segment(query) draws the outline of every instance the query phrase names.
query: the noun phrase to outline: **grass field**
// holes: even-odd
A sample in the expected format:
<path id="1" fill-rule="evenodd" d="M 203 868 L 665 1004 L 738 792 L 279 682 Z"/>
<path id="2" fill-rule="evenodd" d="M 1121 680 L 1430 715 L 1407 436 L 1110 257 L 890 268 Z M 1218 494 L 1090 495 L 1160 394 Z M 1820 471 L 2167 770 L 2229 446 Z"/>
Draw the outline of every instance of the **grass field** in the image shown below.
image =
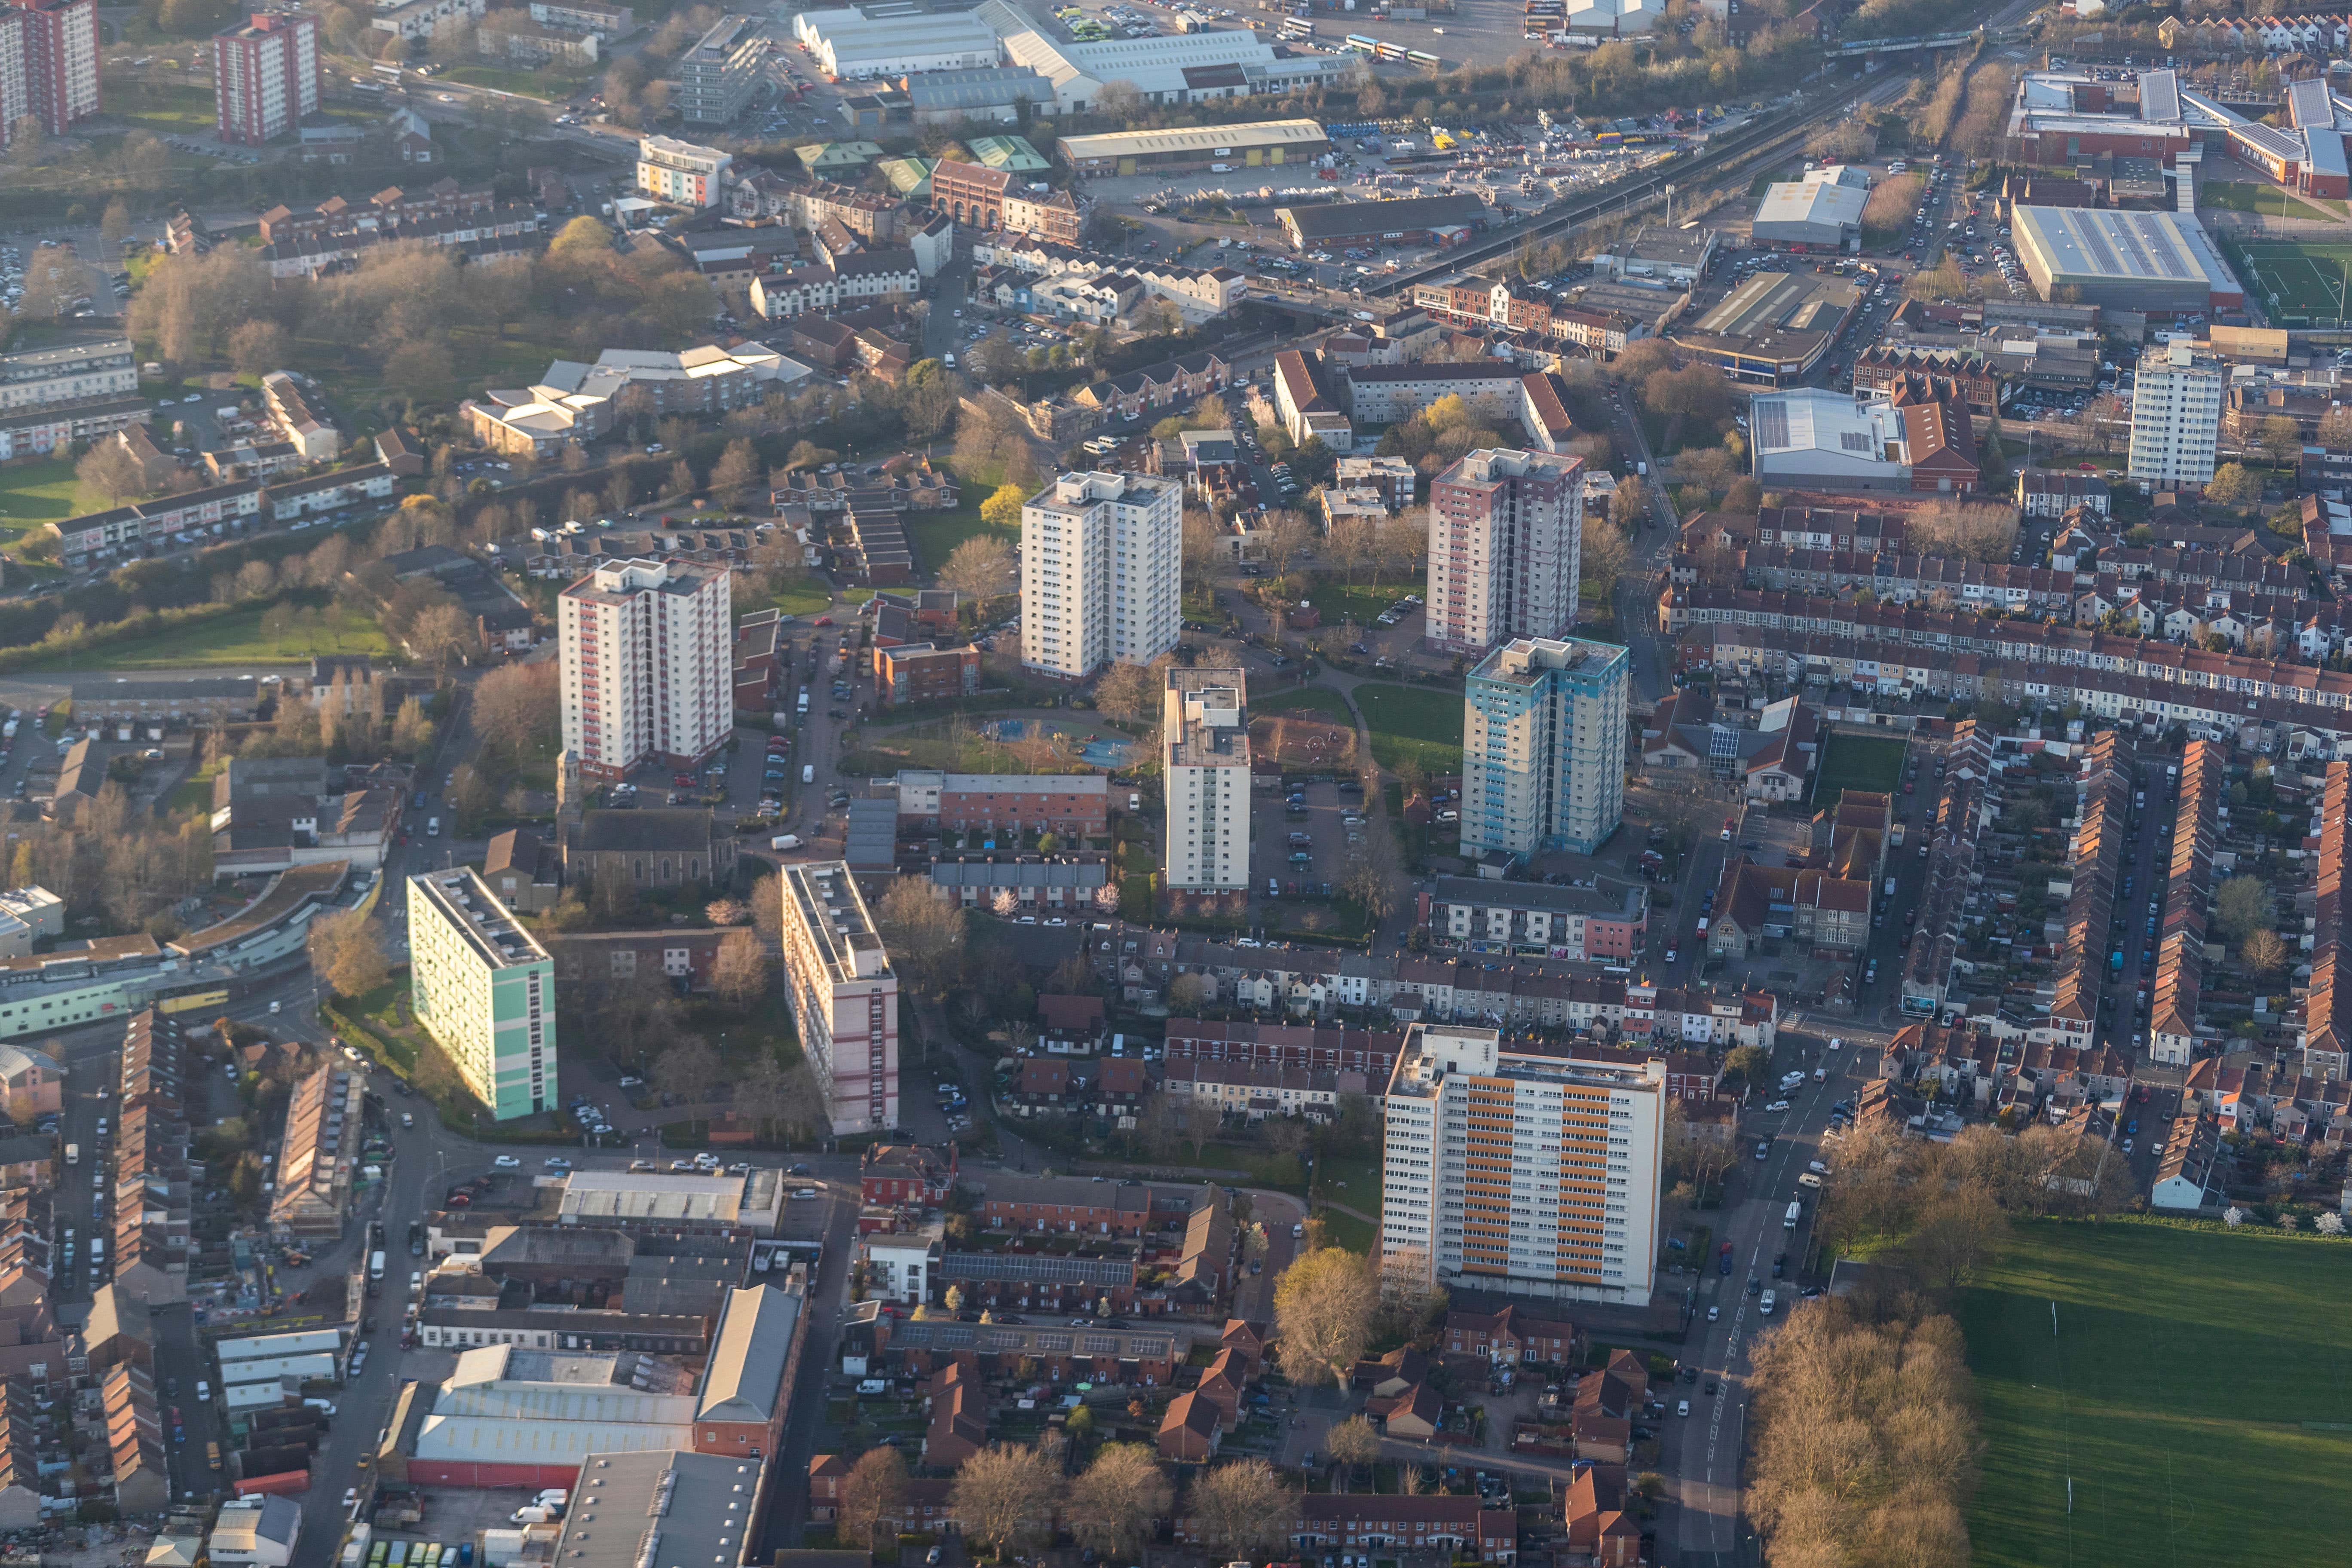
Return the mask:
<path id="1" fill-rule="evenodd" d="M 2248 183 L 2216 182 L 2200 184 L 2197 194 L 2199 205 L 2310 221 L 2323 221 L 2344 213 L 2344 203 L 2327 198 L 2304 198 L 2273 186 Z"/>
<path id="2" fill-rule="evenodd" d="M 262 635 L 263 607 L 257 606 L 196 624 L 82 652 L 70 660 L 61 657 L 17 667 L 20 674 L 68 668 L 171 668 L 284 663 L 309 658 L 313 652 L 384 655 L 391 649 L 375 620 L 363 615 L 340 613 L 331 608 L 324 625 L 297 627 L 276 640 Z"/>
<path id="3" fill-rule="evenodd" d="M 1899 788 L 1906 743 L 1902 739 L 1852 735 L 1838 731 L 1829 738 L 1816 784 L 1814 799 L 1818 804 L 1833 803 L 1843 789 L 1892 793 Z"/>
<path id="4" fill-rule="evenodd" d="M 2250 277 L 2245 280 L 2261 294 L 2274 314 L 2284 318 L 2334 322 L 2352 317 L 2346 297 L 2345 279 L 2352 270 L 2352 243 L 2330 242 L 2263 241 L 2234 247 Z"/>
<path id="5" fill-rule="evenodd" d="M 1433 776 L 1458 773 L 1462 764 L 1463 700 L 1459 687 L 1451 689 L 1375 683 L 1358 686 L 1353 694 L 1369 727 L 1374 757 L 1382 766 L 1393 770 L 1411 759 Z"/>
<path id="6" fill-rule="evenodd" d="M 2337 1561 L 2352 1531 L 2352 1323 L 2339 1309 L 2352 1265 L 2352 1242 L 2126 1218 L 2098 1224 L 2039 1221 L 2021 1227 L 1990 1269 L 1958 1302 L 1983 1415 L 1984 1478 L 1969 1519 L 1977 1568 L 2125 1568 L 2236 1561 L 2257 1540 L 2263 1559 L 2280 1562 Z"/>
<path id="7" fill-rule="evenodd" d="M 1262 715 L 1278 711 L 1312 712 L 1343 724 L 1353 725 L 1353 716 L 1340 694 L 1328 687 L 1307 686 L 1274 693 L 1264 699 L 1252 698 L 1249 705 L 1252 714 Z"/>
<path id="8" fill-rule="evenodd" d="M 824 614 L 831 601 L 824 584 L 813 577 L 802 577 L 785 582 L 767 599 L 767 605 L 789 616 L 814 616 Z"/>
<path id="9" fill-rule="evenodd" d="M 905 528 L 918 558 L 918 571 L 935 574 L 943 568 L 950 552 L 966 539 L 992 532 L 1017 551 L 1019 543 L 1019 525 L 998 531 L 982 521 L 976 500 L 971 505 L 951 510 L 906 514 Z"/>
<path id="10" fill-rule="evenodd" d="M 468 64 L 451 67 L 444 73 L 445 79 L 541 100 L 554 100 L 570 96 L 588 79 L 565 77 L 552 73 L 509 70 L 484 65 Z"/>
<path id="11" fill-rule="evenodd" d="M 0 552 L 15 555 L 42 524 L 97 509 L 78 504 L 79 486 L 71 461 L 60 459 L 39 459 L 0 466 Z"/>
<path id="12" fill-rule="evenodd" d="M 1413 591 L 1410 585 L 1376 586 L 1320 581 L 1306 595 L 1318 613 L 1325 626 L 1336 627 L 1351 618 L 1362 626 L 1370 627 L 1379 616 L 1395 605 L 1402 594 Z"/>

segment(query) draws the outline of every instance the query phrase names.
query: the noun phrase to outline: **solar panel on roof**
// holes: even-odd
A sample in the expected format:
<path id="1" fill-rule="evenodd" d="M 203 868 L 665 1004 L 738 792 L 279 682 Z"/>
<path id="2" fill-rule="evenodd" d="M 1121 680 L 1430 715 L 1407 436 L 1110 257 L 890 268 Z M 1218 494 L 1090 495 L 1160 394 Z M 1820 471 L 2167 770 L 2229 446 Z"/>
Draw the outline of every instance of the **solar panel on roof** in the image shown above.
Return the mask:
<path id="1" fill-rule="evenodd" d="M 1784 399 L 1754 399 L 1752 413 L 1758 442 L 1763 448 L 1786 449 L 1790 444 L 1788 407 Z"/>
<path id="2" fill-rule="evenodd" d="M 2178 121 L 2181 116 L 2181 104 L 2176 73 L 2168 70 L 2146 73 L 2141 79 L 2141 117 L 2144 121 L 2154 122 Z"/>
<path id="3" fill-rule="evenodd" d="M 942 1327 L 936 1335 L 936 1343 L 942 1347 L 970 1347 L 974 1343 L 975 1336 L 973 1331 L 969 1326 L 957 1325 L 950 1327 Z"/>
<path id="4" fill-rule="evenodd" d="M 1068 1352 L 1073 1347 L 1073 1336 L 1066 1332 L 1040 1332 L 1034 1338 L 1035 1348 L 1042 1352 Z"/>
<path id="5" fill-rule="evenodd" d="M 1083 1338 L 1083 1352 L 1092 1355 L 1117 1355 L 1120 1349 L 1120 1342 L 1116 1336 L 1097 1333 L 1087 1333 Z"/>

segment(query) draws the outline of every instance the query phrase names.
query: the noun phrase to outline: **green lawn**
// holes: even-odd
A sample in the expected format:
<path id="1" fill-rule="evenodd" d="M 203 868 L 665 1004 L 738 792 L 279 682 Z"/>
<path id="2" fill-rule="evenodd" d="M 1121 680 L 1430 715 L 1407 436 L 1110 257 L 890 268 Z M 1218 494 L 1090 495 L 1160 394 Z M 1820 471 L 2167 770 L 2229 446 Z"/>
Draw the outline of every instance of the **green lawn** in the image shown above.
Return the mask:
<path id="1" fill-rule="evenodd" d="M 1374 586 L 1322 581 L 1309 590 L 1307 599 L 1318 612 L 1324 626 L 1336 627 L 1349 618 L 1368 628 L 1404 594 L 1413 590 L 1409 586 Z"/>
<path id="2" fill-rule="evenodd" d="M 1263 699 L 1252 699 L 1249 707 L 1255 716 L 1280 711 L 1299 712 L 1309 711 L 1336 722 L 1353 725 L 1354 718 L 1340 694 L 1327 687 L 1307 686 L 1274 693 Z"/>
<path id="3" fill-rule="evenodd" d="M 1464 713 L 1461 689 L 1371 683 L 1358 686 L 1353 694 L 1369 727 L 1374 758 L 1385 768 L 1395 769 L 1410 759 L 1433 776 L 1455 773 L 1461 769 Z"/>
<path id="4" fill-rule="evenodd" d="M 830 597 L 824 584 L 811 576 L 786 581 L 768 600 L 767 604 L 789 616 L 803 616 L 823 615 L 830 605 Z"/>
<path id="5" fill-rule="evenodd" d="M 993 529 L 981 520 L 977 500 L 970 505 L 950 510 L 906 514 L 906 530 L 922 572 L 935 574 L 942 569 L 953 550 L 967 539 L 992 532 L 1017 550 L 1019 542 L 1018 524 L 1007 529 Z"/>
<path id="6" fill-rule="evenodd" d="M 2200 183 L 2197 194 L 2199 205 L 2313 221 L 2326 221 L 2331 216 L 2341 216 L 2345 204 L 2326 198 L 2303 198 L 2272 185 L 2237 182 Z M 2322 211 L 2315 202 L 2334 211 Z"/>
<path id="7" fill-rule="evenodd" d="M 509 70 L 485 65 L 470 64 L 452 67 L 441 74 L 445 79 L 536 99 L 550 100 L 570 97 L 587 78 L 567 78 L 552 73 Z"/>
<path id="8" fill-rule="evenodd" d="M 1817 780 L 1814 800 L 1822 805 L 1833 803 L 1843 789 L 1893 793 L 1900 787 L 1906 742 L 1899 738 L 1853 735 L 1838 731 L 1829 738 Z"/>
<path id="9" fill-rule="evenodd" d="M 168 136 L 194 130 L 209 131 L 217 124 L 214 94 L 206 89 L 160 81 L 139 81 L 118 92 L 110 92 L 105 106 L 108 113 L 133 124 Z"/>
<path id="10" fill-rule="evenodd" d="M 277 640 L 264 637 L 261 626 L 266 608 L 257 606 L 215 618 L 82 652 L 70 660 L 62 656 L 17 667 L 18 674 L 77 668 L 156 668 L 284 663 L 306 659 L 314 652 L 385 654 L 391 647 L 373 617 L 330 609 L 323 626 L 298 627 Z"/>
<path id="11" fill-rule="evenodd" d="M 2141 1568 L 2149 1563 L 2337 1562 L 2352 1531 L 2352 1322 L 2340 1309 L 2352 1271 L 2352 1242 L 2126 1218 L 2100 1223 L 2038 1222 L 2021 1226 L 1992 1268 L 1958 1300 L 1983 1418 L 1984 1476 L 1968 1519 L 1977 1568 Z"/>
<path id="12" fill-rule="evenodd" d="M 60 458 L 0 464 L 0 552 L 16 555 L 28 537 L 37 535 L 41 525 L 99 508 L 79 504 L 79 485 L 72 462 Z"/>

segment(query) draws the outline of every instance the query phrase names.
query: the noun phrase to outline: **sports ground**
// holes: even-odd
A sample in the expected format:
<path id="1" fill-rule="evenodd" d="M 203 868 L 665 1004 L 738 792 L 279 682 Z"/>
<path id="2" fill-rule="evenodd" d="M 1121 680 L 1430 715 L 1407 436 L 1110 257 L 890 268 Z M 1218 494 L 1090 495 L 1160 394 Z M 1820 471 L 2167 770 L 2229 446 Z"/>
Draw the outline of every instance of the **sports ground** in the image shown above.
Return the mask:
<path id="1" fill-rule="evenodd" d="M 2273 321 L 2313 325 L 2337 325 L 2352 317 L 2352 241 L 2263 240 L 2229 245 L 2245 282 L 2257 294 Z"/>
<path id="2" fill-rule="evenodd" d="M 2147 1564 L 2341 1561 L 2352 1531 L 2352 1320 L 2342 1310 L 2352 1278 L 2352 1238 L 2282 1235 L 2252 1220 L 2241 1229 L 2130 1216 L 2097 1222 L 2032 1221 L 2022 1225 L 1956 1302 L 1977 1384 L 1985 1447 L 1982 1480 L 1968 1517 L 1977 1568 L 2147 1568 Z"/>

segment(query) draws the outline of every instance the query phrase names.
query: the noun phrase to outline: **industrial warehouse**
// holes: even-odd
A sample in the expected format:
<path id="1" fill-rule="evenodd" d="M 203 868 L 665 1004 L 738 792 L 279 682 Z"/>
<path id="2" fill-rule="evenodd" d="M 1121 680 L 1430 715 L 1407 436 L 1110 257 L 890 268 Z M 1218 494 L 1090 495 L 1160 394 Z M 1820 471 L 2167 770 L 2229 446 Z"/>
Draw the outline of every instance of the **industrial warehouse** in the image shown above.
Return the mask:
<path id="1" fill-rule="evenodd" d="M 1833 167 L 1810 171 L 1801 181 L 1769 184 L 1753 222 L 1752 236 L 1758 245 L 1780 245 L 1798 249 L 1832 251 L 1859 247 L 1862 215 L 1868 198 L 1867 176 L 1856 168 Z"/>
<path id="2" fill-rule="evenodd" d="M 1459 195 L 1409 198 L 1396 201 L 1346 203 L 1279 207 L 1274 210 L 1297 248 L 1303 250 L 1380 242 L 1434 243 L 1443 246 L 1461 242 L 1486 222 L 1487 209 L 1476 196 Z"/>
<path id="3" fill-rule="evenodd" d="M 1674 331 L 1672 341 L 1682 349 L 1748 383 L 1769 386 L 1801 378 L 1818 363 L 1859 309 L 1867 290 L 1862 282 L 1822 273 L 1763 271 L 1740 285 L 1688 329 Z"/>
<path id="4" fill-rule="evenodd" d="M 2046 300 L 2059 289 L 2075 289 L 2082 303 L 2161 314 L 2189 314 L 2236 310 L 2244 307 L 2243 289 L 2219 257 L 2200 225 L 2173 213 L 2104 209 L 2021 206 L 2011 215 L 2016 254 L 2036 292 Z"/>
<path id="5" fill-rule="evenodd" d="M 1309 119 L 1294 119 L 1231 125 L 1090 134 L 1060 138 L 1056 147 L 1061 162 L 1074 173 L 1088 174 L 1129 174 L 1164 171 L 1205 170 L 1223 164 L 1236 168 L 1308 163 L 1330 149 L 1323 126 Z"/>

